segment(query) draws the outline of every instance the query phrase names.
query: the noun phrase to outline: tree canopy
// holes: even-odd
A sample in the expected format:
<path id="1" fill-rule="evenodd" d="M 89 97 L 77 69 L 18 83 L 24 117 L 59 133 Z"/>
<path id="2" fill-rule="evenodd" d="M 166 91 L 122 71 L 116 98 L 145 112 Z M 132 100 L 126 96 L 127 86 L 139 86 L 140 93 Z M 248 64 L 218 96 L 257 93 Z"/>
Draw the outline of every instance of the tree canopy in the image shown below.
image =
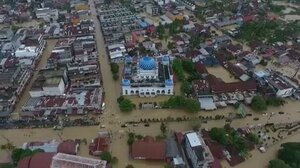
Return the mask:
<path id="1" fill-rule="evenodd" d="M 135 105 L 133 104 L 131 100 L 127 99 L 122 100 L 119 104 L 119 107 L 122 112 L 130 112 L 134 109 Z"/>
<path id="2" fill-rule="evenodd" d="M 183 109 L 184 109 L 190 112 L 196 112 L 200 111 L 200 108 L 201 106 L 199 101 L 195 99 L 184 98 L 183 96 L 171 96 L 168 100 L 162 103 L 161 106 L 164 108 Z"/>
<path id="3" fill-rule="evenodd" d="M 101 153 L 100 156 L 101 160 L 104 160 L 108 162 L 109 164 L 112 160 L 112 157 L 110 153 L 111 152 L 105 151 Z"/>
<path id="4" fill-rule="evenodd" d="M 265 100 L 262 96 L 255 96 L 252 100 L 251 104 L 251 108 L 255 111 L 259 112 L 267 110 L 267 104 Z"/>
<path id="5" fill-rule="evenodd" d="M 271 160 L 269 163 L 269 168 L 292 168 L 290 166 L 283 161 L 279 159 L 273 159 L 275 160 Z"/>

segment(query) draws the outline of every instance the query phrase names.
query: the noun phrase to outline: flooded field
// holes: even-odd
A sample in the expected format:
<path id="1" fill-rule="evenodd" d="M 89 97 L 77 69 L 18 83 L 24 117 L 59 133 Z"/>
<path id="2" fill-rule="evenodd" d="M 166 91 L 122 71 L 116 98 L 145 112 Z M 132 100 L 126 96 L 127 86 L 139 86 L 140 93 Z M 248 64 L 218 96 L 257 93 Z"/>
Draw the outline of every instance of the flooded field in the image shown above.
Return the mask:
<path id="1" fill-rule="evenodd" d="M 207 71 L 211 74 L 217 76 L 215 77 L 220 78 L 225 82 L 236 82 L 240 80 L 235 79 L 234 76 L 231 75 L 224 67 L 220 66 L 215 66 L 217 67 L 207 67 Z"/>

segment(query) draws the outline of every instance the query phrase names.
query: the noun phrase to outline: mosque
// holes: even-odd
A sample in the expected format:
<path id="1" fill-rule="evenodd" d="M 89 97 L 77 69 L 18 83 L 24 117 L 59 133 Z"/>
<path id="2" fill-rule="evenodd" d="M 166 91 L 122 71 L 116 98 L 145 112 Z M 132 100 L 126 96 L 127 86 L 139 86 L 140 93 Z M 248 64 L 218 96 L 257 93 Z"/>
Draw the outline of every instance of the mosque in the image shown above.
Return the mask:
<path id="1" fill-rule="evenodd" d="M 141 97 L 154 97 L 158 95 L 173 95 L 174 93 L 173 73 L 170 64 L 170 56 L 164 56 L 156 58 L 147 56 L 141 58 L 137 58 L 127 57 L 125 60 L 125 65 L 123 74 L 122 85 L 122 95 L 137 95 Z"/>

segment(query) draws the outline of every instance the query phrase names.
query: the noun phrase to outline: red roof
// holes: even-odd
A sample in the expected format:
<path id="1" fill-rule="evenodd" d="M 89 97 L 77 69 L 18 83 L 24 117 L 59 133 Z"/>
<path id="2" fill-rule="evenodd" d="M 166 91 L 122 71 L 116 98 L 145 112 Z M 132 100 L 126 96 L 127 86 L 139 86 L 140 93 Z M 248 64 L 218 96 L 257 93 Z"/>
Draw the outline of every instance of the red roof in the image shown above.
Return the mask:
<path id="1" fill-rule="evenodd" d="M 78 154 L 77 153 L 77 143 L 76 145 L 75 141 L 71 140 L 67 140 L 59 144 L 58 148 L 58 152 L 61 153 L 69 154 L 74 155 Z"/>
<path id="2" fill-rule="evenodd" d="M 38 153 L 34 155 L 26 157 L 20 161 L 19 162 L 17 168 L 49 168 L 51 166 L 52 158 L 55 154 L 56 153 Z"/>
<path id="3" fill-rule="evenodd" d="M 98 137 L 94 139 L 94 142 L 89 145 L 89 150 L 90 154 L 95 155 L 100 155 L 102 152 L 110 150 L 109 149 L 109 138 L 107 137 Z"/>
<path id="4" fill-rule="evenodd" d="M 196 69 L 198 73 L 203 74 L 208 74 L 208 72 L 205 65 L 203 63 L 199 62 L 197 63 L 196 64 Z"/>
<path id="5" fill-rule="evenodd" d="M 161 141 L 153 141 L 155 140 L 151 137 L 147 137 L 143 140 L 140 140 L 133 143 L 131 149 L 131 155 L 133 159 L 138 159 L 155 160 L 164 160 L 166 156 L 166 146 L 165 142 Z"/>
<path id="6" fill-rule="evenodd" d="M 248 22 L 253 21 L 257 18 L 256 17 L 255 15 L 247 15 L 249 16 L 244 16 L 243 19 L 244 22 Z"/>
<path id="7" fill-rule="evenodd" d="M 257 85 L 255 81 L 248 81 L 244 82 L 240 82 L 224 83 L 216 84 L 211 86 L 213 94 L 214 93 L 224 93 L 228 92 L 245 91 L 256 91 L 257 89 Z"/>

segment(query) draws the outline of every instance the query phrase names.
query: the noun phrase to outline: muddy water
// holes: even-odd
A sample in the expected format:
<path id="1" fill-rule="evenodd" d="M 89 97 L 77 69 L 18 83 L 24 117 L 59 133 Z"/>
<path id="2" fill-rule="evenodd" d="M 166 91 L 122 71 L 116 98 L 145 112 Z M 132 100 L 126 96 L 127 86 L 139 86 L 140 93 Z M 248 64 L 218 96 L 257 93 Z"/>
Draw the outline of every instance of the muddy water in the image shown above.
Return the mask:
<path id="1" fill-rule="evenodd" d="M 225 82 L 236 82 L 240 80 L 235 79 L 234 76 L 229 73 L 225 68 L 221 66 L 216 66 L 218 67 L 207 67 L 207 71 L 211 74 L 217 76 L 215 77 L 220 78 Z"/>
<path id="2" fill-rule="evenodd" d="M 43 53 L 38 64 L 30 81 L 25 88 L 24 94 L 21 97 L 19 101 L 16 105 L 15 111 L 12 113 L 12 117 L 14 118 L 18 118 L 20 116 L 18 115 L 21 111 L 21 108 L 27 101 L 30 97 L 30 96 L 29 92 L 34 82 L 37 77 L 38 71 L 41 69 L 45 68 L 47 64 L 47 60 L 49 57 L 51 53 L 51 52 L 55 45 L 57 41 L 58 40 L 47 40 L 47 44 L 46 48 Z"/>

